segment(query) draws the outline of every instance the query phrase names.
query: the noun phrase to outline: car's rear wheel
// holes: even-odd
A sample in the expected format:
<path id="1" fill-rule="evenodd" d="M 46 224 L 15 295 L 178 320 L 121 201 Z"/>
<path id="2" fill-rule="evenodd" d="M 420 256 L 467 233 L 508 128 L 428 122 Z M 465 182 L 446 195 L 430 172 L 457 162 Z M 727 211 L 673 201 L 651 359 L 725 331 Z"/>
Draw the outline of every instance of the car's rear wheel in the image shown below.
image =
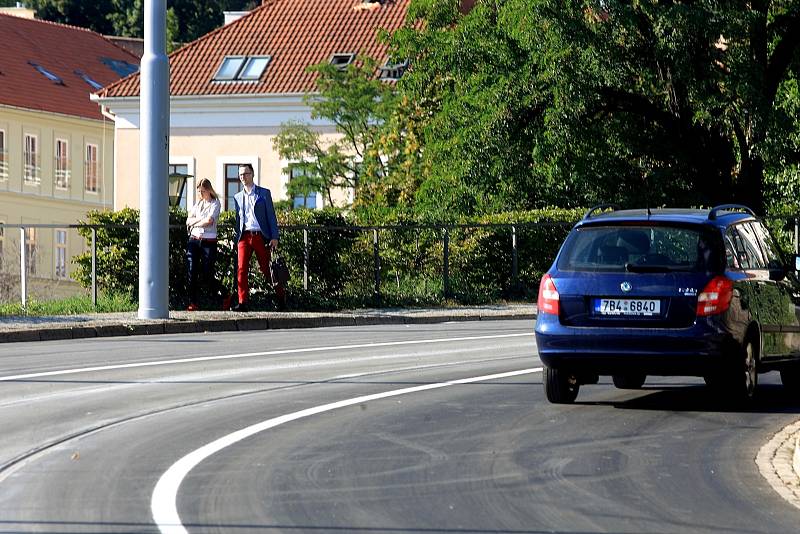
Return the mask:
<path id="1" fill-rule="evenodd" d="M 543 374 L 543 383 L 546 396 L 549 402 L 557 404 L 569 404 L 574 402 L 578 394 L 579 388 L 579 383 L 576 375 L 562 369 L 557 369 L 545 366 Z"/>
<path id="2" fill-rule="evenodd" d="M 646 375 L 642 373 L 630 373 L 626 374 L 622 374 L 612 375 L 613 382 L 616 388 L 621 389 L 640 389 L 646 380 Z"/>
<path id="3" fill-rule="evenodd" d="M 755 396 L 758 380 L 758 355 L 752 337 L 745 342 L 743 347 L 739 350 L 734 363 L 730 369 L 725 381 L 730 398 L 735 402 L 750 402 Z"/>

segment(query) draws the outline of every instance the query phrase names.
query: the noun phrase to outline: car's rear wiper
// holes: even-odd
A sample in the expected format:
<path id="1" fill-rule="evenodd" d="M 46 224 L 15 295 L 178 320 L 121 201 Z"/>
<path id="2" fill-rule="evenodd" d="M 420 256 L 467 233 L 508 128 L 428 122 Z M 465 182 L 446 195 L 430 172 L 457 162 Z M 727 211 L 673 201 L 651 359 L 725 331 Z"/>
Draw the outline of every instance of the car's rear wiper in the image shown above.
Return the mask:
<path id="1" fill-rule="evenodd" d="M 675 272 L 692 272 L 693 269 L 683 266 L 672 266 L 660 264 L 637 264 L 625 263 L 625 270 L 628 272 L 644 273 Z"/>

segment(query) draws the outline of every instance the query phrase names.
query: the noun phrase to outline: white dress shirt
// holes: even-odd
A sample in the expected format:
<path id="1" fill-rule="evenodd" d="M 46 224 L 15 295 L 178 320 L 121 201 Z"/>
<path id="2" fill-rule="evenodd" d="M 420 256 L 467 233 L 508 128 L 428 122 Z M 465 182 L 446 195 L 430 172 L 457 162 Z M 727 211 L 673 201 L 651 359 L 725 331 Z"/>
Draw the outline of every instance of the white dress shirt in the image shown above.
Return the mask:
<path id="1" fill-rule="evenodd" d="M 250 231 L 261 232 L 262 230 L 254 214 L 254 206 L 258 198 L 254 186 L 249 194 L 245 188 L 243 191 L 243 230 Z"/>
<path id="2" fill-rule="evenodd" d="M 189 217 L 196 218 L 203 220 L 211 217 L 212 221 L 209 225 L 204 227 L 196 226 L 192 227 L 190 233 L 192 237 L 208 239 L 217 238 L 217 223 L 221 209 L 221 204 L 219 200 L 215 199 L 208 201 L 202 199 L 193 205 L 189 213 Z"/>

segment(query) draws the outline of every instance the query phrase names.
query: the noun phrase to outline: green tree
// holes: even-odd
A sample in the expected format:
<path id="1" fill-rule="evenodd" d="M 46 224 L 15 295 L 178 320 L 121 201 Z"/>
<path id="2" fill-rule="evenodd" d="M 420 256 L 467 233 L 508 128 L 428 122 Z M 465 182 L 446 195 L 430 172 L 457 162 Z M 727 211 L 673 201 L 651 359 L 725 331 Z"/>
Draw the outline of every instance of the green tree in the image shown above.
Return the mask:
<path id="1" fill-rule="evenodd" d="M 355 207 L 361 209 L 380 209 L 396 205 L 409 188 L 403 177 L 410 176 L 408 169 L 413 166 L 413 156 L 404 151 L 409 143 L 399 143 L 397 121 L 401 119 L 396 112 L 402 103 L 398 98 L 393 84 L 382 81 L 376 77 L 377 66 L 374 59 L 362 57 L 342 70 L 329 64 L 316 65 L 310 69 L 319 75 L 317 82 L 318 92 L 305 96 L 305 102 L 311 107 L 313 119 L 323 119 L 333 123 L 339 135 L 334 139 L 325 139 L 309 125 L 295 122 L 285 124 L 276 138 L 276 147 L 282 158 L 295 162 L 292 167 L 303 170 L 288 185 L 289 196 L 304 195 L 317 191 L 323 192 L 329 204 L 333 201 L 332 190 L 339 188 L 353 189 L 355 193 Z"/>
<path id="2" fill-rule="evenodd" d="M 433 199 L 429 204 L 469 212 L 513 206 L 528 207 L 554 202 L 567 206 L 609 199 L 632 204 L 708 204 L 736 199 L 764 210 L 765 175 L 798 163 L 796 88 L 800 21 L 800 3 L 787 0 L 721 3 L 710 1 L 641 1 L 635 2 L 530 0 L 484 1 L 463 18 L 457 12 L 457 2 L 412 1 L 411 19 L 426 21 L 396 35 L 394 51 L 411 59 L 414 71 L 401 85 L 409 97 L 425 105 L 428 117 L 423 130 L 427 169 L 418 200 Z"/>

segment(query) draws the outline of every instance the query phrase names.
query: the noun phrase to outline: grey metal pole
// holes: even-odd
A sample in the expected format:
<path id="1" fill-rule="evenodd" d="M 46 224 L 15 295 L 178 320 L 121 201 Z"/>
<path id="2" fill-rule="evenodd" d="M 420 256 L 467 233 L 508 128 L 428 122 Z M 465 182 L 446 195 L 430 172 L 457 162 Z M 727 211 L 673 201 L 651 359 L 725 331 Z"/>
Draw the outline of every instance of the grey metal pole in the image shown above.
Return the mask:
<path id="1" fill-rule="evenodd" d="M 518 288 L 518 259 L 517 236 L 516 228 L 513 224 L 511 228 L 512 232 L 512 274 L 513 292 L 517 293 L 516 292 Z"/>
<path id="2" fill-rule="evenodd" d="M 309 261 L 309 240 L 308 229 L 304 227 L 303 231 L 304 251 L 304 265 L 303 286 L 304 290 L 308 290 Z"/>
<path id="3" fill-rule="evenodd" d="M 92 302 L 94 307 L 97 308 L 97 272 L 96 249 L 96 228 L 92 226 L 91 231 L 91 286 Z"/>
<path id="4" fill-rule="evenodd" d="M 795 217 L 794 222 L 794 244 L 795 254 L 798 254 L 798 246 L 799 244 L 798 239 L 799 227 L 798 229 L 799 223 L 799 219 Z"/>
<path id="5" fill-rule="evenodd" d="M 140 134 L 140 180 L 139 301 L 138 318 L 143 319 L 168 318 L 168 178 L 169 124 L 169 66 L 166 54 L 166 0 L 144 0 L 144 54 L 141 61 L 140 104 L 141 127 Z"/>
<path id="6" fill-rule="evenodd" d="M 381 278 L 380 273 L 381 265 L 380 261 L 379 240 L 379 234 L 378 229 L 373 229 L 373 236 L 374 258 L 374 280 L 375 284 L 374 289 L 374 295 L 379 298 L 380 292 Z"/>
<path id="7" fill-rule="evenodd" d="M 448 299 L 450 294 L 449 279 L 449 244 L 450 240 L 449 229 L 445 227 L 444 230 L 443 272 L 444 297 Z"/>
<path id="8" fill-rule="evenodd" d="M 25 234 L 25 228 L 20 226 L 20 268 L 21 284 L 20 288 L 21 298 L 21 304 L 24 310 L 27 304 L 27 264 Z"/>

